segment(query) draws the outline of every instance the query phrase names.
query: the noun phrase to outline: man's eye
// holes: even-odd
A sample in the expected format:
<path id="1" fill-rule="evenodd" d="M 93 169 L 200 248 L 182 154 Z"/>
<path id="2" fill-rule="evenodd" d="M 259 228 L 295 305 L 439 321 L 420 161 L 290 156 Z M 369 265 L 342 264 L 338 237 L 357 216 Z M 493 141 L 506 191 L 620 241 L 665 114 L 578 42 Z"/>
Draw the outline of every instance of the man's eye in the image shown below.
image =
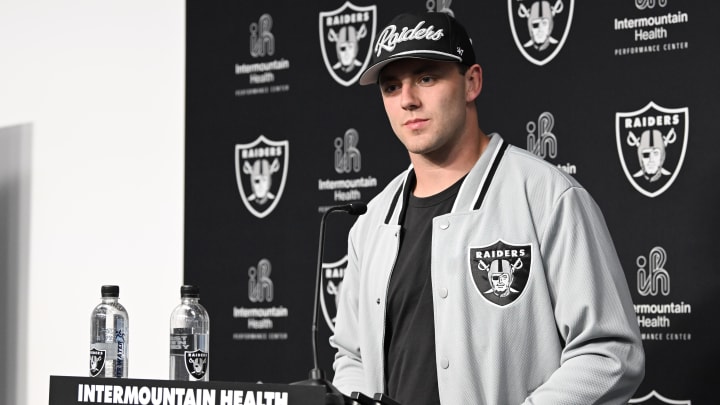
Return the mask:
<path id="1" fill-rule="evenodd" d="M 421 84 L 429 84 L 434 82 L 435 81 L 434 77 L 430 76 L 424 76 L 420 78 L 418 82 Z"/>
<path id="2" fill-rule="evenodd" d="M 395 91 L 399 88 L 397 85 L 393 84 L 387 84 L 382 87 L 383 94 L 384 93 L 391 93 Z"/>

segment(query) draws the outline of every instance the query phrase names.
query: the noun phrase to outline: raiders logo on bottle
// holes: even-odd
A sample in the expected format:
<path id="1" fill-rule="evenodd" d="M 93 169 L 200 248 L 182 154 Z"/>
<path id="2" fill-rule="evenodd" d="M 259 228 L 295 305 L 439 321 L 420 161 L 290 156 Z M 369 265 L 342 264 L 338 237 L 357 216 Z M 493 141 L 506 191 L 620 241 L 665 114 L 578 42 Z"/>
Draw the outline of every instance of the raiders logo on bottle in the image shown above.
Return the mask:
<path id="1" fill-rule="evenodd" d="M 98 376 L 102 371 L 104 369 L 106 356 L 106 350 L 99 350 L 94 347 L 90 348 L 90 376 L 94 377 Z"/>
<path id="2" fill-rule="evenodd" d="M 185 351 L 184 356 L 186 369 L 191 376 L 196 379 L 202 379 L 205 375 L 207 371 L 208 367 L 209 358 L 209 354 L 200 350 L 194 351 Z"/>

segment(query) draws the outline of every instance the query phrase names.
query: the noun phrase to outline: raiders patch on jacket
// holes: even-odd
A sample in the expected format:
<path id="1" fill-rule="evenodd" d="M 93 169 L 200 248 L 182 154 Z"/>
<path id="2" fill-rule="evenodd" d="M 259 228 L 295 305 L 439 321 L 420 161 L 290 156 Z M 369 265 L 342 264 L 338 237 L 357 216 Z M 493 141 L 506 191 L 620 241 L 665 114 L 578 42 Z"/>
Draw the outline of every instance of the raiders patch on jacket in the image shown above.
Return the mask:
<path id="1" fill-rule="evenodd" d="M 491 245 L 478 247 L 469 247 L 469 264 L 473 280 L 479 292 L 483 297 L 491 302 L 501 306 L 507 305 L 515 301 L 526 286 L 531 266 L 531 245 L 513 245 L 500 240 Z"/>

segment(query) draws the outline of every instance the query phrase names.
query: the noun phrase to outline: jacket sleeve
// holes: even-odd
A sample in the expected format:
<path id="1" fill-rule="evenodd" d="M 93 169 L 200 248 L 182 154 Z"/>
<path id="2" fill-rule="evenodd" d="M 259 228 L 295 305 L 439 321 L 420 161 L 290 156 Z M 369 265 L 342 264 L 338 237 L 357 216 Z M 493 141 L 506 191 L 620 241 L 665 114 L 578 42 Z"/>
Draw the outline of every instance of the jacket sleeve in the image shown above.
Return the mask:
<path id="1" fill-rule="evenodd" d="M 334 335 L 330 337 L 330 345 L 337 350 L 333 366 L 335 373 L 333 383 L 341 392 L 348 396 L 352 391 L 365 392 L 365 384 L 362 358 L 360 348 L 359 303 L 358 299 L 359 291 L 359 259 L 353 241 L 353 228 L 348 244 L 348 261 L 341 288 L 336 319 Z"/>
<path id="2" fill-rule="evenodd" d="M 627 404 L 644 377 L 644 353 L 627 282 L 605 222 L 599 209 L 585 189 L 573 187 L 563 193 L 556 202 L 541 235 L 541 254 L 547 273 L 547 281 L 554 307 L 554 314 L 559 334 L 564 342 L 559 368 L 546 381 L 529 395 L 523 404 Z"/>

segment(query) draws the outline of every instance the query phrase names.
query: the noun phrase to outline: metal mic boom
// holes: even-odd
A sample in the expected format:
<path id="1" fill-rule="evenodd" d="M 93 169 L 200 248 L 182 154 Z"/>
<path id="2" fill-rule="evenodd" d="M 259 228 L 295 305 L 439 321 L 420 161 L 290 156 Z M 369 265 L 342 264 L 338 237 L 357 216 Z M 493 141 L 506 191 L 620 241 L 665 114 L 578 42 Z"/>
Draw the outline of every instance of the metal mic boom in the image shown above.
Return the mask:
<path id="1" fill-rule="evenodd" d="M 294 384 L 317 385 L 325 386 L 327 393 L 340 395 L 339 391 L 326 379 L 323 370 L 319 368 L 318 352 L 317 348 L 318 332 L 319 302 L 320 296 L 321 281 L 326 221 L 327 216 L 333 212 L 345 212 L 351 215 L 359 216 L 367 212 L 367 205 L 362 202 L 355 202 L 344 205 L 332 206 L 325 211 L 321 219 L 318 249 L 318 255 L 316 272 L 314 302 L 312 328 L 312 344 L 314 368 L 310 371 L 308 380 L 302 381 Z"/>

